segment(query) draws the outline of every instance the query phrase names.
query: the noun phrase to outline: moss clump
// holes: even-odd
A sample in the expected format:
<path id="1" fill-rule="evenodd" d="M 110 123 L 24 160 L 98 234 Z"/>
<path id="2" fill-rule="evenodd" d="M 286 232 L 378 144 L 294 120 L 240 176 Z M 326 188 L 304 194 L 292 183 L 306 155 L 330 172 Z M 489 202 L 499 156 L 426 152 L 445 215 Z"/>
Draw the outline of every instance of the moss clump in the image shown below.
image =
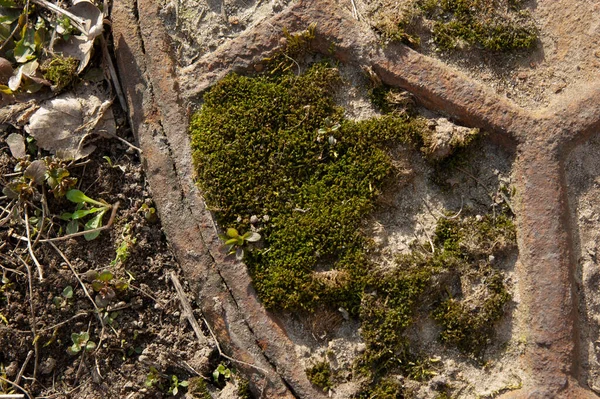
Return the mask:
<path id="1" fill-rule="evenodd" d="M 399 382 L 387 378 L 381 380 L 374 386 L 358 395 L 358 398 L 363 399 L 369 399 L 373 398 L 382 399 L 402 399 L 407 397 L 406 393 L 402 386 Z"/>
<path id="2" fill-rule="evenodd" d="M 61 91 L 70 85 L 77 76 L 76 72 L 79 63 L 74 57 L 62 57 L 58 56 L 47 61 L 42 65 L 42 69 L 44 76 L 44 78 L 52 82 L 55 87 L 56 91 Z"/>
<path id="3" fill-rule="evenodd" d="M 188 390 L 188 395 L 195 399 L 211 399 L 212 397 L 209 392 L 205 380 L 201 377 L 193 377 L 189 379 Z"/>
<path id="4" fill-rule="evenodd" d="M 261 76 L 252 78 L 230 74 L 206 94 L 202 110 L 191 121 L 194 156 L 200 184 L 208 204 L 217 210 L 220 224 L 247 232 L 251 215 L 269 218 L 262 226 L 267 249 L 250 252 L 246 259 L 258 293 L 267 307 L 273 308 L 313 310 L 319 303 L 327 303 L 337 308 L 341 306 L 354 314 L 358 313 L 364 278 L 370 266 L 364 254 L 365 239 L 359 229 L 361 221 L 372 210 L 374 200 L 384 179 L 392 171 L 392 164 L 384 149 L 392 141 L 419 146 L 423 123 L 418 119 L 390 116 L 358 122 L 343 119 L 343 110 L 335 106 L 331 93 L 339 80 L 338 71 L 325 63 L 311 66 L 303 75 L 286 74 Z M 315 270 L 324 266 L 344 277 L 333 284 L 326 283 Z"/>
<path id="5" fill-rule="evenodd" d="M 360 313 L 362 333 L 367 349 L 358 362 L 359 370 L 374 381 L 391 371 L 400 372 L 413 378 L 426 378 L 430 373 L 411 351 L 404 331 L 413 323 L 416 312 L 431 309 L 431 316 L 442 326 L 441 341 L 455 345 L 468 354 L 479 355 L 493 335 L 493 326 L 502 317 L 504 307 L 510 298 L 500 273 L 489 264 L 490 255 L 498 257 L 515 247 L 516 238 L 514 225 L 508 216 L 500 215 L 495 218 L 488 216 L 459 219 L 440 218 L 433 241 L 435 253 L 427 253 L 417 250 L 397 258 L 395 269 L 391 272 L 372 274 L 369 278 Z M 475 298 L 469 298 L 469 306 L 464 299 L 464 294 L 455 287 L 468 275 L 474 284 L 483 287 L 483 293 Z"/>
<path id="6" fill-rule="evenodd" d="M 329 390 L 333 385 L 331 381 L 332 374 L 330 365 L 327 361 L 323 361 L 317 363 L 311 367 L 305 370 L 307 376 L 310 382 L 317 386 L 325 391 Z"/>
<path id="7" fill-rule="evenodd" d="M 389 17 L 381 18 L 375 27 L 385 39 L 399 41 L 414 47 L 420 43 L 418 31 L 429 30 L 436 45 L 442 50 L 469 49 L 475 47 L 496 52 L 503 52 L 533 48 L 538 39 L 537 30 L 528 12 L 522 10 L 522 2 L 518 0 L 414 0 L 404 4 L 398 9 L 397 5 L 390 10 L 386 10 L 386 14 L 394 15 L 393 19 Z"/>
<path id="8" fill-rule="evenodd" d="M 425 13 L 426 18 L 434 21 L 432 33 L 435 43 L 442 49 L 446 50 L 474 46 L 493 51 L 510 51 L 533 48 L 537 40 L 537 30 L 533 24 L 528 13 L 520 10 L 520 2 L 503 2 L 496 0 L 425 0 L 421 6 Z"/>
<path id="9" fill-rule="evenodd" d="M 252 395 L 249 384 L 248 380 L 244 379 L 241 379 L 240 381 L 239 379 L 237 393 L 239 399 L 252 399 Z"/>
<path id="10" fill-rule="evenodd" d="M 473 307 L 453 298 L 447 299 L 438 306 L 432 314 L 433 318 L 442 325 L 441 341 L 455 345 L 461 350 L 478 355 L 489 342 L 493 334 L 493 328 L 495 323 L 503 314 L 504 305 L 511 299 L 502 280 L 502 276 L 497 272 L 490 270 L 483 283 L 487 291 L 485 298 Z"/>

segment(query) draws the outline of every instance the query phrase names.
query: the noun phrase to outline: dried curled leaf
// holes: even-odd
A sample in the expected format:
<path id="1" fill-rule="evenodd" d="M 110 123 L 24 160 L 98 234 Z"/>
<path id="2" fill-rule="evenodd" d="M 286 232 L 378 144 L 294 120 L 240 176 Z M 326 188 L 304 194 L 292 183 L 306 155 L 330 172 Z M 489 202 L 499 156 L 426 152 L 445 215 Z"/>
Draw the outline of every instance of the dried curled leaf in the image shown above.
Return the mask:
<path id="1" fill-rule="evenodd" d="M 108 99 L 99 98 L 100 94 L 95 94 L 89 89 L 77 96 L 71 93 L 58 96 L 44 103 L 31 117 L 28 124 L 25 128 L 28 133 L 36 139 L 39 147 L 52 152 L 62 159 L 79 159 L 87 156 L 96 148 L 93 146 L 85 146 L 83 142 L 86 136 L 93 132 L 99 134 L 106 132 L 113 134 L 116 128 L 110 107 L 111 103 Z"/>

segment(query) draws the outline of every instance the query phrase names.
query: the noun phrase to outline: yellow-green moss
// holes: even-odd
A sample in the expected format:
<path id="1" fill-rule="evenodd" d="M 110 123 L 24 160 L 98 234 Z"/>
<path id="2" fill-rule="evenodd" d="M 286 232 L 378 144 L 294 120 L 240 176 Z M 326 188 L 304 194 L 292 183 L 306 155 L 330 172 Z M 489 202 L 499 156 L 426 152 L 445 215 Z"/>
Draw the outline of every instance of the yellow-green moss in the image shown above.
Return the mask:
<path id="1" fill-rule="evenodd" d="M 308 368 L 305 371 L 310 382 L 317 386 L 325 391 L 329 390 L 333 385 L 331 380 L 332 374 L 330 365 L 327 361 L 319 362 Z"/>
<path id="2" fill-rule="evenodd" d="M 50 81 L 55 86 L 57 91 L 61 91 L 72 83 L 77 76 L 76 71 L 79 63 L 75 58 L 69 57 L 67 58 L 58 56 L 44 62 L 41 68 L 44 74 L 44 78 Z"/>
<path id="3" fill-rule="evenodd" d="M 429 27 L 434 42 L 441 50 L 447 50 L 479 48 L 496 52 L 503 52 L 524 49 L 530 49 L 535 46 L 538 39 L 537 30 L 528 12 L 522 9 L 522 2 L 518 0 L 414 0 L 406 5 L 399 11 L 394 24 L 384 24 L 384 28 L 378 28 L 385 38 L 400 41 L 413 46 L 420 42 L 416 26 Z"/>

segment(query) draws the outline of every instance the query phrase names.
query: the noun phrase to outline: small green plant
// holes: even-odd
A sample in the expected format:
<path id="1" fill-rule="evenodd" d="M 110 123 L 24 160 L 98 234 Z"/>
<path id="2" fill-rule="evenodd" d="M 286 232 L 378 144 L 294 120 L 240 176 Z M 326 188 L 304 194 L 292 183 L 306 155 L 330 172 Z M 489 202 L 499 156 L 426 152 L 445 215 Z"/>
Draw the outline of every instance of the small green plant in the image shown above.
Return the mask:
<path id="1" fill-rule="evenodd" d="M 222 363 L 213 371 L 212 375 L 214 383 L 222 386 L 225 382 L 231 378 L 231 370 L 226 366 Z"/>
<path id="2" fill-rule="evenodd" d="M 145 381 L 144 385 L 149 388 L 156 386 L 160 389 L 162 390 L 163 388 L 161 381 L 162 381 L 162 374 L 154 367 L 152 366 L 151 365 Z"/>
<path id="3" fill-rule="evenodd" d="M 68 354 L 75 355 L 79 353 L 83 350 L 87 352 L 93 351 L 96 347 L 96 343 L 90 340 L 89 333 L 85 332 L 78 333 L 71 333 L 71 339 L 73 343 L 67 350 Z"/>
<path id="4" fill-rule="evenodd" d="M 150 365 L 150 369 L 146 377 L 145 386 L 149 388 L 156 387 L 164 392 L 166 390 L 167 395 L 178 395 L 180 387 L 188 387 L 189 383 L 188 381 L 179 381 L 179 378 L 175 375 L 167 375 L 160 372 L 154 367 Z M 168 382 L 168 388 L 164 385 Z"/>
<path id="5" fill-rule="evenodd" d="M 152 207 L 146 203 L 144 203 L 137 212 L 141 212 L 146 220 L 150 223 L 154 223 L 158 221 L 158 216 L 156 213 L 156 208 Z"/>
<path id="6" fill-rule="evenodd" d="M 122 240 L 116 250 L 116 254 L 115 259 L 111 262 L 111 266 L 114 266 L 118 264 L 124 264 L 130 256 L 130 251 L 132 247 L 137 243 L 137 239 L 131 236 L 131 224 L 126 224 L 123 229 Z"/>
<path id="7" fill-rule="evenodd" d="M 105 202 L 97 201 L 85 195 L 82 191 L 75 189 L 71 189 L 65 194 L 68 200 L 77 204 L 76 210 L 72 213 L 64 213 L 61 215 L 61 219 L 69 221 L 67 228 L 67 234 L 70 234 L 78 232 L 80 227 L 79 222 L 82 219 L 90 215 L 95 215 L 84 224 L 85 230 L 89 230 L 96 229 L 102 226 L 102 219 L 104 215 L 112 206 Z M 84 235 L 84 238 L 89 241 L 97 238 L 100 233 L 98 230 Z M 95 207 L 87 208 L 88 205 L 95 205 Z"/>
<path id="8" fill-rule="evenodd" d="M 115 290 L 120 291 L 124 291 L 129 288 L 129 284 L 121 279 L 115 279 L 113 274 L 107 270 L 98 273 L 93 270 L 91 270 L 86 273 L 86 279 L 91 282 L 93 290 L 97 293 L 94 299 L 97 306 L 103 308 L 107 306 L 116 296 Z"/>
<path id="9" fill-rule="evenodd" d="M 68 304 L 69 300 L 73 298 L 73 289 L 71 286 L 67 286 L 62 291 L 60 296 L 56 296 L 53 298 L 53 302 L 55 306 L 59 308 L 63 308 Z"/>
<path id="10" fill-rule="evenodd" d="M 261 239 L 261 235 L 258 233 L 249 231 L 242 235 L 240 235 L 237 229 L 233 228 L 228 228 L 225 235 L 221 235 L 221 239 L 225 240 L 225 245 L 227 246 L 227 250 L 228 254 L 235 254 L 237 259 L 242 260 L 244 252 L 243 247 L 247 241 L 251 243 L 259 241 Z"/>
<path id="11" fill-rule="evenodd" d="M 179 381 L 178 377 L 175 375 L 171 375 L 171 380 L 169 389 L 167 393 L 170 395 L 177 395 L 179 391 L 179 387 L 188 387 L 189 383 L 188 381 Z"/>

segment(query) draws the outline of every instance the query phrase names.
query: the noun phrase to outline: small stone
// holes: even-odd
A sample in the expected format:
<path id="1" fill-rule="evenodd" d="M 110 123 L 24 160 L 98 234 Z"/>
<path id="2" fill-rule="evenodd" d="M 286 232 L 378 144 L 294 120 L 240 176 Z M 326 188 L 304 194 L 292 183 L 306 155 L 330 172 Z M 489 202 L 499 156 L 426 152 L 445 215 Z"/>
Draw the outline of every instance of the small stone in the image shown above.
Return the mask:
<path id="1" fill-rule="evenodd" d="M 266 222 L 268 222 L 270 219 L 269 215 L 264 215 L 263 217 L 263 221 Z"/>
<path id="2" fill-rule="evenodd" d="M 8 84 L 8 80 L 12 75 L 13 74 L 13 70 L 12 66 L 10 62 L 4 58 L 0 57 L 0 84 L 4 84 L 4 85 Z"/>
<path id="3" fill-rule="evenodd" d="M 14 377 L 18 373 L 19 367 L 16 361 L 12 361 L 5 369 L 5 372 L 8 377 Z"/>
<path id="4" fill-rule="evenodd" d="M 360 353 L 364 353 L 366 349 L 366 345 L 363 343 L 359 343 L 356 347 L 356 352 L 360 354 Z"/>
<path id="5" fill-rule="evenodd" d="M 259 222 L 259 218 L 255 215 L 252 215 L 250 218 L 250 223 L 253 224 L 257 224 Z"/>
<path id="6" fill-rule="evenodd" d="M 56 364 L 56 360 L 54 358 L 50 357 L 49 357 L 40 364 L 40 373 L 46 375 L 52 373 L 52 372 L 55 368 Z"/>
<path id="7" fill-rule="evenodd" d="M 529 77 L 528 76 L 527 72 L 519 72 L 517 76 L 519 80 L 525 80 Z"/>
<path id="8" fill-rule="evenodd" d="M 484 218 L 480 215 L 476 215 L 475 218 L 477 222 L 478 220 L 478 222 L 482 220 Z"/>
<path id="9" fill-rule="evenodd" d="M 494 262 L 495 258 L 493 255 L 489 255 L 488 260 L 491 264 L 492 263 Z"/>

